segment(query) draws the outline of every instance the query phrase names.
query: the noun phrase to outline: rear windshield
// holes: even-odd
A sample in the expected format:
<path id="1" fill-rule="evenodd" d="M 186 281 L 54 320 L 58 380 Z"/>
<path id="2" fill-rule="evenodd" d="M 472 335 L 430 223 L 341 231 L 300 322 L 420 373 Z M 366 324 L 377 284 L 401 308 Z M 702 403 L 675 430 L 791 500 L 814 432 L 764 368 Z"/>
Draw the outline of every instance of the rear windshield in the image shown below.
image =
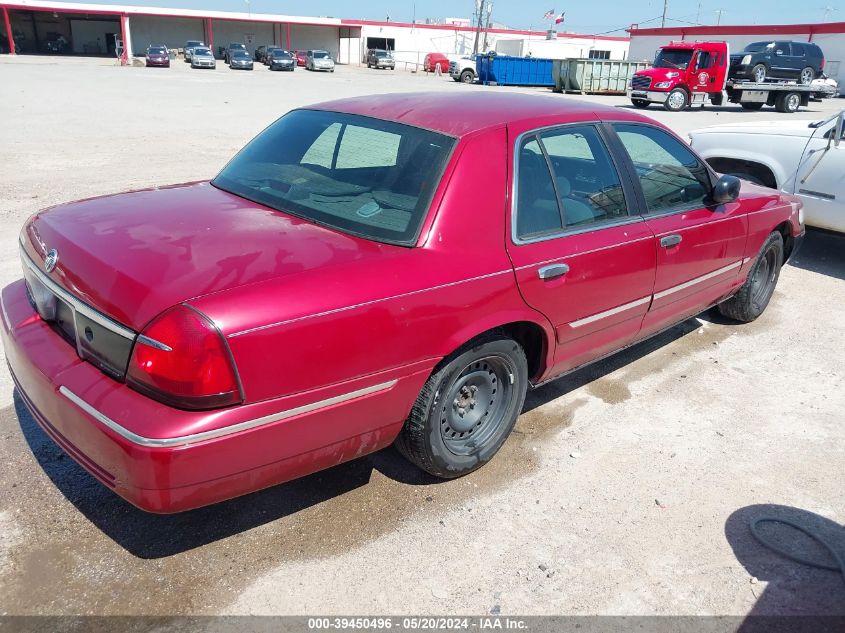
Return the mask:
<path id="1" fill-rule="evenodd" d="M 743 51 L 749 53 L 760 52 L 765 51 L 766 48 L 775 46 L 773 42 L 758 42 L 747 45 Z"/>
<path id="2" fill-rule="evenodd" d="M 414 127 L 367 117 L 324 111 L 296 110 L 281 118 L 256 137 L 221 171 L 211 184 L 234 194 L 310 221 L 373 240 L 411 246 L 416 240 L 433 195 L 455 143 L 455 138 Z"/>
<path id="3" fill-rule="evenodd" d="M 674 49 L 662 49 L 657 52 L 654 64 L 655 68 L 667 68 L 686 69 L 692 57 L 692 50 Z"/>

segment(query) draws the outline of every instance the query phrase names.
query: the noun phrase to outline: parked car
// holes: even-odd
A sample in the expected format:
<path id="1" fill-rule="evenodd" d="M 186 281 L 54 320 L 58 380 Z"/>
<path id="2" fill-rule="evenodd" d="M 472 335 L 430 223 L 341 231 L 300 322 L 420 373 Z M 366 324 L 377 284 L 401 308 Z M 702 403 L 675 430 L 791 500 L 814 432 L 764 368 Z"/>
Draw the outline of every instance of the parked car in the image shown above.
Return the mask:
<path id="1" fill-rule="evenodd" d="M 383 68 L 395 69 L 395 62 L 393 56 L 389 51 L 377 49 L 370 49 L 367 53 L 366 63 L 368 68 L 374 68 L 378 69 Z"/>
<path id="2" fill-rule="evenodd" d="M 195 47 L 192 49 L 191 62 L 191 68 L 216 68 L 216 60 L 211 50 L 206 47 Z"/>
<path id="3" fill-rule="evenodd" d="M 824 55 L 818 45 L 808 42 L 780 41 L 763 41 L 750 44 L 740 53 L 730 55 L 730 65 L 729 74 L 730 78 L 747 79 L 762 83 L 768 79 L 786 79 L 797 80 L 800 84 L 808 85 L 821 74 L 825 63 Z"/>
<path id="4" fill-rule="evenodd" d="M 636 112 L 534 95 L 483 92 L 399 94 L 351 98 L 294 110 L 269 126 L 232 159 L 214 180 L 89 199 L 38 212 L 25 223 L 19 239 L 25 277 L 0 291 L 3 344 L 21 398 L 46 433 L 95 478 L 145 511 L 174 512 L 220 501 L 316 471 L 396 444 L 404 456 L 430 474 L 451 479 L 479 468 L 493 457 L 514 427 L 528 389 L 664 330 L 715 304 L 729 318 L 750 322 L 766 309 L 781 268 L 802 237 L 799 203 L 793 196 L 716 174 L 685 143 L 662 125 Z"/>
<path id="5" fill-rule="evenodd" d="M 198 47 L 206 47 L 205 43 L 201 41 L 195 40 L 190 40 L 186 42 L 183 50 L 184 52 L 184 62 L 190 62 L 192 58 L 192 54 L 194 49 Z"/>
<path id="6" fill-rule="evenodd" d="M 295 50 L 294 55 L 298 66 L 305 67 L 307 63 L 307 51 L 301 50 Z"/>
<path id="7" fill-rule="evenodd" d="M 271 46 L 273 47 L 267 47 L 263 55 L 263 59 L 261 60 L 264 65 L 269 66 L 270 62 L 270 58 L 273 53 L 279 51 L 285 50 L 279 47 Z"/>
<path id="8" fill-rule="evenodd" d="M 270 70 L 276 70 L 295 71 L 296 67 L 296 61 L 291 53 L 282 49 L 275 49 L 268 55 L 268 64 Z"/>
<path id="9" fill-rule="evenodd" d="M 723 125 L 696 130 L 690 134 L 691 144 L 716 171 L 735 175 L 749 181 L 794 195 L 803 202 L 806 225 L 845 233 L 845 148 L 843 126 L 845 115 L 844 111 L 821 121 L 776 121 Z"/>
<path id="10" fill-rule="evenodd" d="M 811 83 L 810 86 L 813 91 L 813 98 L 819 100 L 826 98 L 835 98 L 839 96 L 839 82 L 823 73 L 822 75 Z"/>
<path id="11" fill-rule="evenodd" d="M 225 63 L 229 64 L 230 62 L 233 51 L 241 51 L 248 52 L 246 45 L 242 43 L 231 43 L 223 50 L 223 55 Z"/>
<path id="12" fill-rule="evenodd" d="M 435 72 L 436 67 L 439 67 L 441 72 L 445 74 L 449 72 L 449 61 L 445 54 L 433 52 L 425 55 L 423 62 L 423 70 L 426 72 Z"/>
<path id="13" fill-rule="evenodd" d="M 477 77 L 476 64 L 477 55 L 465 56 L 449 62 L 449 74 L 455 82 L 470 83 L 474 83 Z"/>
<path id="14" fill-rule="evenodd" d="M 149 46 L 145 53 L 145 65 L 148 67 L 154 66 L 161 67 L 170 67 L 170 58 L 168 49 L 163 46 Z"/>
<path id="15" fill-rule="evenodd" d="M 254 52 L 254 61 L 264 63 L 267 53 L 269 47 L 265 45 L 261 45 L 256 48 Z"/>
<path id="16" fill-rule="evenodd" d="M 327 51 L 319 50 L 308 50 L 306 58 L 306 69 L 314 71 L 322 71 L 335 72 L 335 65 L 333 60 Z"/>
<path id="17" fill-rule="evenodd" d="M 246 50 L 232 50 L 229 55 L 229 65 L 231 69 L 236 69 L 253 70 L 254 66 L 254 63 L 252 58 Z"/>

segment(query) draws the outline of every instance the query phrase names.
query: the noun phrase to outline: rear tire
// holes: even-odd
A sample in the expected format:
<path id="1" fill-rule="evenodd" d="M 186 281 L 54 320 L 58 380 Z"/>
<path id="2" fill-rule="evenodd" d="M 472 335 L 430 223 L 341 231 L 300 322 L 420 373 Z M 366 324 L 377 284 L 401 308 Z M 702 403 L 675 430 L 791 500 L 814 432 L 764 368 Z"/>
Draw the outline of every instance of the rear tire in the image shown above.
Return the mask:
<path id="1" fill-rule="evenodd" d="M 801 95 L 796 92 L 787 92 L 778 96 L 775 107 L 778 112 L 785 113 L 793 113 L 797 111 L 801 104 Z"/>
<path id="2" fill-rule="evenodd" d="M 647 100 L 639 99 L 632 99 L 632 103 L 636 108 L 641 109 L 645 109 L 649 107 L 651 102 Z"/>
<path id="3" fill-rule="evenodd" d="M 807 67 L 801 70 L 799 77 L 799 82 L 803 85 L 810 85 L 815 78 L 815 71 L 812 67 Z"/>
<path id="4" fill-rule="evenodd" d="M 456 351 L 444 360 L 426 382 L 395 442 L 397 449 L 410 461 L 426 472 L 441 478 L 455 478 L 469 473 L 481 467 L 495 455 L 510 433 L 522 409 L 528 384 L 527 362 L 523 347 L 502 332 L 494 331 L 480 336 Z"/>
<path id="5" fill-rule="evenodd" d="M 784 247 L 783 238 L 779 232 L 775 231 L 770 234 L 749 271 L 747 279 L 734 296 L 719 304 L 718 309 L 721 314 L 729 318 L 742 322 L 751 322 L 760 316 L 768 305 L 777 283 L 783 261 Z"/>

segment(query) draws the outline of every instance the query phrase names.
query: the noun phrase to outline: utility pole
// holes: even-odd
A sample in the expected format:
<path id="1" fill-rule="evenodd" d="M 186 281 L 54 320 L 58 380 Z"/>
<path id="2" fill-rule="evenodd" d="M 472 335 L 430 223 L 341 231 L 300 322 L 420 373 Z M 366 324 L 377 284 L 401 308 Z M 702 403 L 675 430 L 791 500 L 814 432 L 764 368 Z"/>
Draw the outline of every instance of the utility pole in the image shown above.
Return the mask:
<path id="1" fill-rule="evenodd" d="M 716 10 L 717 17 L 717 21 L 716 25 L 718 26 L 720 24 L 722 15 L 724 11 L 723 9 L 720 9 Z"/>
<path id="2" fill-rule="evenodd" d="M 477 18 L 477 24 L 473 49 L 473 54 L 477 54 L 479 51 L 479 41 L 483 18 L 485 11 L 485 6 L 486 0 L 476 0 Z"/>
<path id="3" fill-rule="evenodd" d="M 666 19 L 668 8 L 668 0 L 664 0 L 663 10 L 661 24 L 661 28 L 664 28 L 666 23 Z"/>

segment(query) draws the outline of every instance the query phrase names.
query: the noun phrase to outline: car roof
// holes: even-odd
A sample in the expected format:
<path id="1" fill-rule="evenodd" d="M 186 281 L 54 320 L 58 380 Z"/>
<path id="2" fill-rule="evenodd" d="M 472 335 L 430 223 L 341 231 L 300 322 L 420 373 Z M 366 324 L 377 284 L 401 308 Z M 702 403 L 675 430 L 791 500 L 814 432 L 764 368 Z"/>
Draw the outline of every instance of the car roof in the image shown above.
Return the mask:
<path id="1" fill-rule="evenodd" d="M 441 92 L 430 92 L 372 95 L 335 100 L 312 105 L 307 108 L 354 114 L 403 123 L 458 137 L 507 124 L 547 125 L 582 121 L 617 120 L 646 122 L 661 127 L 659 123 L 647 117 L 627 110 L 571 99 L 557 95 L 534 95 L 510 92 L 495 92 L 491 89 L 482 89 L 477 92 L 460 94 Z"/>

